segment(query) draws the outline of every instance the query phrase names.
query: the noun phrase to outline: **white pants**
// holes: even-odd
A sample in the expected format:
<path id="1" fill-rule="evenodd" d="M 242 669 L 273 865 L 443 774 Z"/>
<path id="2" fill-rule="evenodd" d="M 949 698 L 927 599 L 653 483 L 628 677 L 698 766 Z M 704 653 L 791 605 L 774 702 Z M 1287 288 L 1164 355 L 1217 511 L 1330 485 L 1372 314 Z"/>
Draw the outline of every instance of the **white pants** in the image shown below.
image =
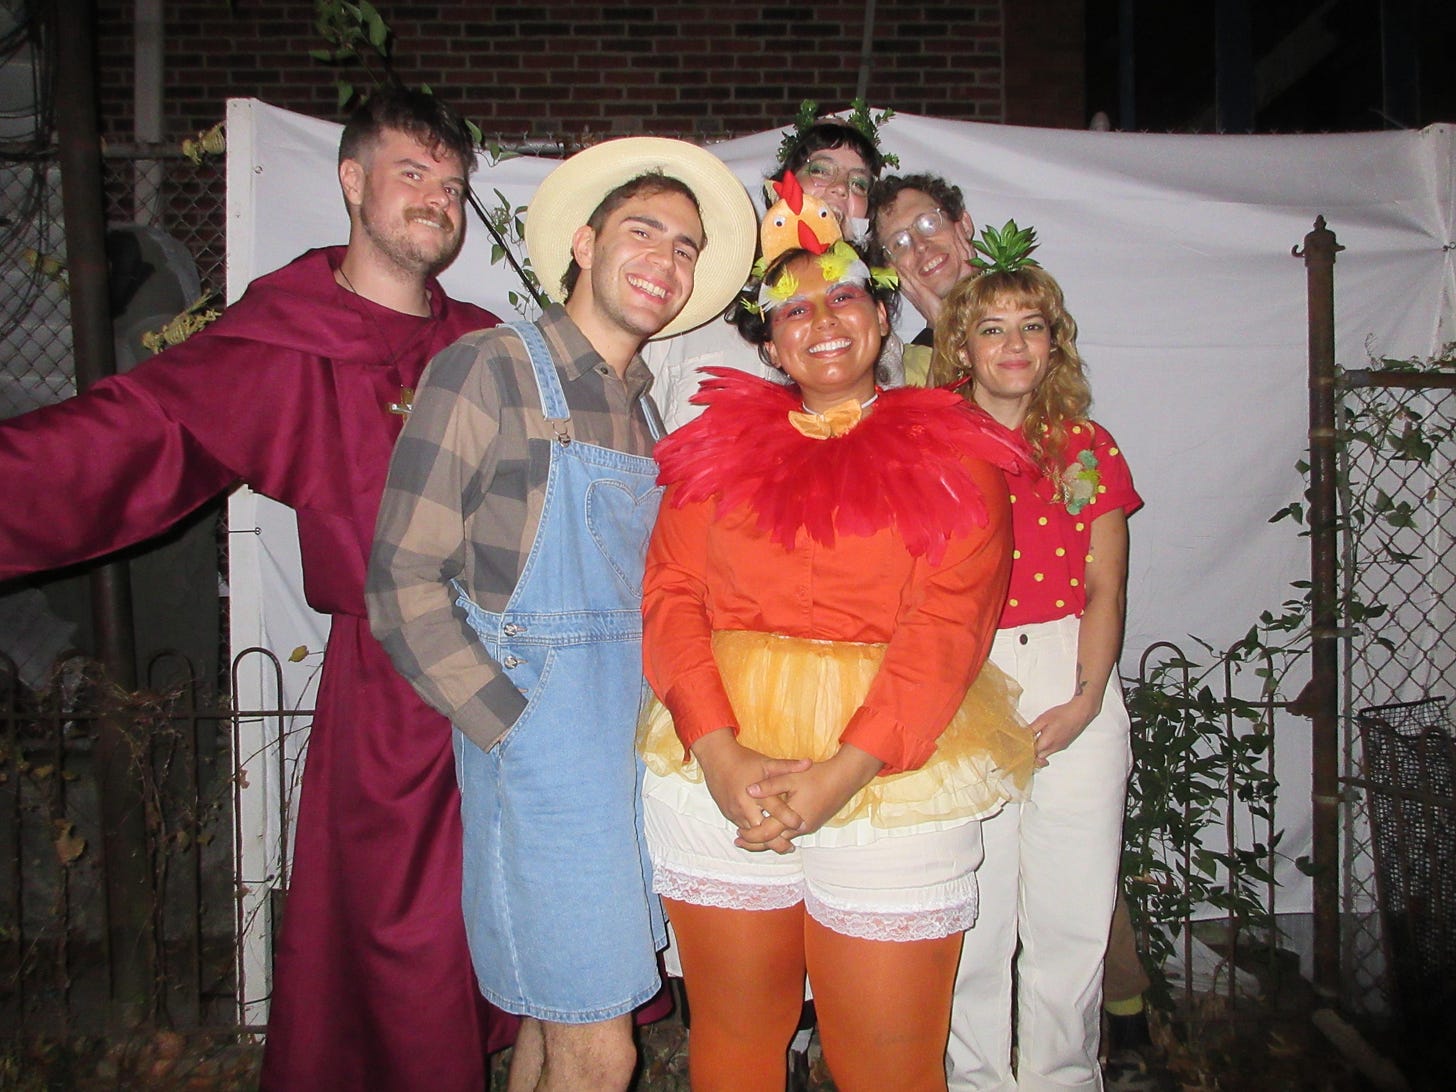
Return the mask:
<path id="1" fill-rule="evenodd" d="M 980 915 L 966 935 L 957 979 L 947 1059 L 950 1092 L 1021 1089 L 1048 1092 L 1100 1090 L 1103 1086 L 1097 1059 L 1103 964 L 1118 881 L 1126 782 L 1130 769 L 1129 723 L 1115 672 L 1106 690 L 1101 713 L 1070 746 L 1035 773 L 1030 800 L 982 823 L 985 860 L 979 872 Z M 1071 699 L 1075 680 L 1078 619 L 1068 619 L 999 631 L 989 659 L 1024 687 L 1019 710 L 1029 723 L 1046 709 Z M 1012 962 L 1019 936 L 1022 948 L 1016 960 L 1018 1073 L 1011 1072 Z"/>

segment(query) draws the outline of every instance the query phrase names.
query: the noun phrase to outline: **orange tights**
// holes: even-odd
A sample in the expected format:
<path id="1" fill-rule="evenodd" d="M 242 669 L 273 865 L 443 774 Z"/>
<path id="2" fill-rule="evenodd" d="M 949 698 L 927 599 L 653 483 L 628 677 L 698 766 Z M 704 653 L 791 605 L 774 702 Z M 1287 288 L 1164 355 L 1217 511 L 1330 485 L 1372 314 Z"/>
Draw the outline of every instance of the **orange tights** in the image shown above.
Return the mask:
<path id="1" fill-rule="evenodd" d="M 675 931 L 692 1018 L 689 1066 L 693 1092 L 783 1092 L 786 1074 L 786 1055 L 800 1015 L 806 969 L 812 981 L 822 1049 L 840 1092 L 879 1092 L 891 1088 L 922 1092 L 945 1089 L 944 1059 L 961 934 L 928 941 L 896 942 L 862 940 L 838 934 L 812 920 L 801 904 L 778 911 L 743 911 L 701 906 L 664 899 Z"/>

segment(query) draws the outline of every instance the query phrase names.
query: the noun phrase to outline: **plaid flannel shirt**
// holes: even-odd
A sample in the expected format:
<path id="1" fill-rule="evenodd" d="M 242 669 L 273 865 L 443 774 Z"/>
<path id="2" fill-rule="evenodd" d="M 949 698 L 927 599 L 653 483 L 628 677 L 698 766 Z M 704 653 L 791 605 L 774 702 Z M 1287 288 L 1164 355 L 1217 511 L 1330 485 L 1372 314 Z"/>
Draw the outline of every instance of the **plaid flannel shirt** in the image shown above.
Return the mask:
<path id="1" fill-rule="evenodd" d="M 393 456 L 379 514 L 365 591 L 372 629 L 397 667 L 423 698 L 481 747 L 490 747 L 520 715 L 526 702 L 456 609 L 450 581 L 458 580 L 481 608 L 497 611 L 505 607 L 528 557 L 541 516 L 553 433 L 545 419 L 524 344 L 513 332 L 492 329 L 468 335 L 436 356 L 426 371 Z M 622 383 L 560 306 L 551 306 L 537 323 L 551 350 L 572 416 L 569 428 L 574 439 L 632 454 L 651 455 L 652 441 L 641 412 L 634 412 L 652 380 L 641 357 L 634 357 Z"/>

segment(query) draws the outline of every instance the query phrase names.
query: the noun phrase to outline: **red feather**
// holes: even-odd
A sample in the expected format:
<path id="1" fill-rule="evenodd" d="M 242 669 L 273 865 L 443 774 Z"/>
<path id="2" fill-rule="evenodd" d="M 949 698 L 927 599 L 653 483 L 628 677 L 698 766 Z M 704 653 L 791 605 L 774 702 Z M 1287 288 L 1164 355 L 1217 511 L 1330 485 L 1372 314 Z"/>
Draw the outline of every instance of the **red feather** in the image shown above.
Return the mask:
<path id="1" fill-rule="evenodd" d="M 955 394 L 939 389 L 902 388 L 882 392 L 873 410 L 849 434 L 824 441 L 804 437 L 788 422 L 788 412 L 801 408 L 795 390 L 728 368 L 710 368 L 694 402 L 708 407 L 701 416 L 660 443 L 654 453 L 660 465 L 659 483 L 679 486 L 674 496 L 678 505 L 717 497 L 719 513 L 745 506 L 756 514 L 758 527 L 785 548 L 792 548 L 801 535 L 829 547 L 839 534 L 865 538 L 886 527 L 896 527 L 911 554 L 938 563 L 950 538 L 987 523 L 985 502 L 967 466 L 966 457 L 982 458 L 1005 471 L 1024 472 L 1031 466 L 1023 452 Z"/>

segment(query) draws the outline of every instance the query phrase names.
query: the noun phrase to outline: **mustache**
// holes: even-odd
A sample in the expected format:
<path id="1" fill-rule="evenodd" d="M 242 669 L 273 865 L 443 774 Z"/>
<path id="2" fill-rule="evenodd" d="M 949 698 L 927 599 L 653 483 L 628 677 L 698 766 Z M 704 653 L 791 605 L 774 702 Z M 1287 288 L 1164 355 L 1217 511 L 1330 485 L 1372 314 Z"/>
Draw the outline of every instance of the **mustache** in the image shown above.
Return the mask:
<path id="1" fill-rule="evenodd" d="M 406 208 L 404 214 L 406 221 L 422 221 L 446 230 L 453 230 L 453 222 L 447 213 L 420 206 Z"/>

